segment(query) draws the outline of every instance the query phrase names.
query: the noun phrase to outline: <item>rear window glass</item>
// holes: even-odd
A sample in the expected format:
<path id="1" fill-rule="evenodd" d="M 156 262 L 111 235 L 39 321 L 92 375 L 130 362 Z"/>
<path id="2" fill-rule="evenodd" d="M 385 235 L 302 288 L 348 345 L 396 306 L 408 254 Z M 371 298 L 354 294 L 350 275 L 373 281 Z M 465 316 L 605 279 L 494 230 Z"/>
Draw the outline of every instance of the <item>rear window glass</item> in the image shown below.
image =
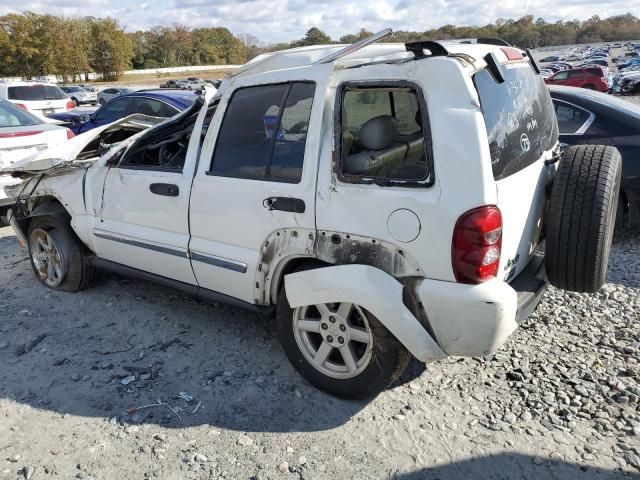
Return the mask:
<path id="1" fill-rule="evenodd" d="M 0 128 L 22 126 L 26 126 L 39 124 L 43 122 L 33 115 L 23 110 L 9 102 L 4 101 L 0 101 Z"/>
<path id="2" fill-rule="evenodd" d="M 499 84 L 487 68 L 474 74 L 474 82 L 479 95 L 488 137 L 494 178 L 500 180 L 521 170 L 537 161 L 541 156 L 543 151 L 551 149 L 558 140 L 558 127 L 553 105 L 547 89 L 541 77 L 535 74 L 527 61 L 502 65 L 506 82 Z"/>
<path id="3" fill-rule="evenodd" d="M 12 86 L 8 88 L 8 98 L 14 100 L 32 101 L 43 100 L 55 100 L 67 98 L 64 92 L 58 87 L 54 85 L 38 85 Z"/>

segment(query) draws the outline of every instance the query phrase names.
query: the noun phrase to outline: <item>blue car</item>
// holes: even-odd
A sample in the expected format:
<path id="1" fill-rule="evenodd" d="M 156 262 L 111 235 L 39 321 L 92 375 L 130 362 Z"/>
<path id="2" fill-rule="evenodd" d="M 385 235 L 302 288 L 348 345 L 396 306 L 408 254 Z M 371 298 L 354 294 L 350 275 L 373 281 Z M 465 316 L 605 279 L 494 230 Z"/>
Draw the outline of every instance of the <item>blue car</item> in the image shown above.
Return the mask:
<path id="1" fill-rule="evenodd" d="M 624 63 L 620 63 L 618 64 L 618 68 L 619 70 L 623 70 L 626 68 L 636 65 L 640 65 L 640 58 L 631 58 Z"/>
<path id="2" fill-rule="evenodd" d="M 77 135 L 98 127 L 108 124 L 132 114 L 142 114 L 150 116 L 169 118 L 190 107 L 199 96 L 192 91 L 163 89 L 162 91 L 156 90 L 143 90 L 117 97 L 105 104 L 95 111 L 69 111 L 51 115 L 47 117 L 67 123 L 69 128 Z"/>

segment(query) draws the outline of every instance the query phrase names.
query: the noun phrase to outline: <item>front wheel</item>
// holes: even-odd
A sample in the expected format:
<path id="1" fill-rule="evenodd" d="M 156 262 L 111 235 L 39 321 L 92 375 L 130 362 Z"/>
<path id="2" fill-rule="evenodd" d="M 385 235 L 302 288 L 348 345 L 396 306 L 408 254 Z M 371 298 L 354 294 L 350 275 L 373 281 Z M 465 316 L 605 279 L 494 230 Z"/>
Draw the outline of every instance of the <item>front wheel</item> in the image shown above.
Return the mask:
<path id="1" fill-rule="evenodd" d="M 409 352 L 375 317 L 358 305 L 350 303 L 317 304 L 291 309 L 283 286 L 279 294 L 277 308 L 277 318 L 280 340 L 287 356 L 298 372 L 313 385 L 330 394 L 345 398 L 359 399 L 372 397 L 392 384 L 404 371 L 410 359 Z"/>
<path id="2" fill-rule="evenodd" d="M 89 287 L 95 281 L 95 269 L 87 261 L 83 246 L 77 238 L 67 223 L 57 217 L 37 217 L 30 223 L 28 233 L 28 249 L 32 267 L 37 278 L 46 286 L 52 289 L 69 292 L 76 292 Z"/>

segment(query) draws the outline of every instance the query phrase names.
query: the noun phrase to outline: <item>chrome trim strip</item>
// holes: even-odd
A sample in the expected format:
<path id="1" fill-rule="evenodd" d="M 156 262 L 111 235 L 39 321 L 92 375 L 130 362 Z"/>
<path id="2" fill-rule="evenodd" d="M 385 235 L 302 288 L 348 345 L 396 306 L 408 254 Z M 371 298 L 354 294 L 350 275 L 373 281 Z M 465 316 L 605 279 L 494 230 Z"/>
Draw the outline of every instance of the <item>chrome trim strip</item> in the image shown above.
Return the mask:
<path id="1" fill-rule="evenodd" d="M 162 253 L 183 258 L 189 258 L 186 251 L 182 251 L 173 247 L 164 246 L 147 242 L 147 241 L 137 239 L 129 237 L 120 236 L 109 232 L 97 229 L 94 229 L 94 235 L 97 237 L 121 243 Z"/>
<path id="2" fill-rule="evenodd" d="M 190 254 L 191 260 L 200 262 L 241 273 L 247 273 L 247 264 L 233 260 L 201 252 L 190 250 Z"/>
<path id="3" fill-rule="evenodd" d="M 573 136 L 577 136 L 584 135 L 588 129 L 594 121 L 596 117 L 594 113 L 584 108 L 567 101 L 555 98 L 555 99 L 552 98 L 553 101 L 559 102 L 570 106 L 589 114 L 589 118 L 573 133 L 565 133 L 559 132 L 560 135 Z"/>

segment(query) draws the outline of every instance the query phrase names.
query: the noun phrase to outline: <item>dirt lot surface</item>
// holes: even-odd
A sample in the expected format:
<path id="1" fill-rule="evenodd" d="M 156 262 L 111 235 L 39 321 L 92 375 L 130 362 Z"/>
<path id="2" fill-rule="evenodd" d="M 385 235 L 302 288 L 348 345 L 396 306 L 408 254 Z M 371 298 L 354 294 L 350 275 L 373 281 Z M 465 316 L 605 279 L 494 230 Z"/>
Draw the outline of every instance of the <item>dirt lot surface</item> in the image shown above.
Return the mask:
<path id="1" fill-rule="evenodd" d="M 583 478 L 616 479 L 639 475 L 640 463 L 640 348 L 640 230 L 619 234 L 612 252 L 607 286 L 596 295 L 567 294 L 551 289 L 535 313 L 497 354 L 487 358 L 451 359 L 426 366 L 414 363 L 399 384 L 369 402 L 342 401 L 323 394 L 306 383 L 289 365 L 276 339 L 274 321 L 223 306 L 198 301 L 150 283 L 104 274 L 94 289 L 77 294 L 58 293 L 41 286 L 32 275 L 30 264 L 10 229 L 2 228 L 0 238 L 0 478 L 169 479 L 365 478 L 430 479 L 570 479 Z"/>

